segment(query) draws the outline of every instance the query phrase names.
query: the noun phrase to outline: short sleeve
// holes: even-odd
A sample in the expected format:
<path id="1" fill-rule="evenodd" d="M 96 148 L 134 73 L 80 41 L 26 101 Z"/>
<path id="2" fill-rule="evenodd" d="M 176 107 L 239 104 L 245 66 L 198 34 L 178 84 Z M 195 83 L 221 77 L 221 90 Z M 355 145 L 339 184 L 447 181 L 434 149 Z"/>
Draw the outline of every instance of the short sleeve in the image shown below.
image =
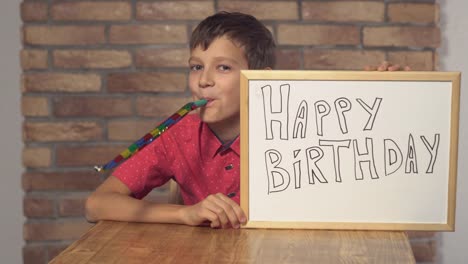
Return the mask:
<path id="1" fill-rule="evenodd" d="M 134 197 L 138 199 L 141 199 L 147 195 L 151 190 L 164 184 L 172 178 L 173 174 L 170 168 L 171 168 L 170 158 L 167 157 L 164 135 L 163 135 L 138 152 L 119 166 L 112 174 L 115 177 L 125 184 L 131 191 Z"/>

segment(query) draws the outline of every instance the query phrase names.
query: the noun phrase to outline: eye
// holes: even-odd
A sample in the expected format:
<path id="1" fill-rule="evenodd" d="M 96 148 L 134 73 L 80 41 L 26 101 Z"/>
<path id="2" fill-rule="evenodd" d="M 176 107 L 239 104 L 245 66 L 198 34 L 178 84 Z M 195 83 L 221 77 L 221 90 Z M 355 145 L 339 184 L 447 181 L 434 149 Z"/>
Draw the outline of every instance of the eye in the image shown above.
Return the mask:
<path id="1" fill-rule="evenodd" d="M 204 66 L 197 64 L 193 64 L 195 65 L 190 65 L 190 70 L 193 71 L 198 71 L 204 68 L 202 67 Z"/>
<path id="2" fill-rule="evenodd" d="M 224 72 L 227 71 L 231 70 L 231 67 L 227 65 L 219 65 L 218 68 L 219 70 Z"/>

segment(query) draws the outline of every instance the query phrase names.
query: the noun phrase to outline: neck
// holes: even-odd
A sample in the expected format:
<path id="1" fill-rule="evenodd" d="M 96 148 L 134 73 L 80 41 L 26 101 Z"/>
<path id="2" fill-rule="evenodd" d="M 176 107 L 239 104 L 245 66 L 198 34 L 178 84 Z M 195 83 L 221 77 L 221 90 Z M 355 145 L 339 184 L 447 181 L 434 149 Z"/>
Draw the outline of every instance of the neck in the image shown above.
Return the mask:
<path id="1" fill-rule="evenodd" d="M 239 134 L 240 132 L 240 121 L 238 117 L 237 118 L 233 118 L 228 120 L 224 120 L 220 122 L 207 124 L 210 128 L 217 136 L 223 143 L 228 142 L 235 139 Z"/>

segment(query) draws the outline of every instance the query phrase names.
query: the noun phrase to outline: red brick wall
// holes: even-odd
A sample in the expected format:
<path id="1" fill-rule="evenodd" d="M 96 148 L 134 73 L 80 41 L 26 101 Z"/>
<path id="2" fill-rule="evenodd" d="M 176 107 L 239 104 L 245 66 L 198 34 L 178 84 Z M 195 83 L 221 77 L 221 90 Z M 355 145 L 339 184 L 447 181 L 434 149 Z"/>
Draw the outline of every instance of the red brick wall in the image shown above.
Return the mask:
<path id="1" fill-rule="evenodd" d="M 83 218 L 83 199 L 106 177 L 92 172 L 92 166 L 106 162 L 162 119 L 189 100 L 186 63 L 188 56 L 187 43 L 190 33 L 200 20 L 216 11 L 225 10 L 251 13 L 263 21 L 273 32 L 278 44 L 278 69 L 361 69 L 366 65 L 375 65 L 384 60 L 410 65 L 414 70 L 437 70 L 437 48 L 441 39 L 438 25 L 438 8 L 433 0 L 395 1 L 390 0 L 334 1 L 281 0 L 271 1 L 136 1 L 87 1 L 34 0 L 21 2 L 23 49 L 20 55 L 23 72 L 21 83 L 22 95 L 22 111 L 25 118 L 23 132 L 24 145 L 23 160 L 25 171 L 22 177 L 24 196 L 24 214 L 27 219 L 24 225 L 25 246 L 23 252 L 25 263 L 46 263 L 90 227 Z M 432 262 L 436 260 L 437 237 L 431 232 L 411 233 L 413 249 L 418 262 Z M 155 194 L 159 200 L 164 200 L 165 188 Z"/>

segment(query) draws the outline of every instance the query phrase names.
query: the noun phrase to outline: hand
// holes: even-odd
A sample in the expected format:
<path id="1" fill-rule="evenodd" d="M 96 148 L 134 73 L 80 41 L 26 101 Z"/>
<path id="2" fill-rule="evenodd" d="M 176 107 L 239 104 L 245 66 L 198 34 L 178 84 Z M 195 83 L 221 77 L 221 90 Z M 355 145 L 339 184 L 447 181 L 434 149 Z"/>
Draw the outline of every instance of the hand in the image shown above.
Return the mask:
<path id="1" fill-rule="evenodd" d="M 218 193 L 219 194 L 210 195 L 202 201 L 194 205 L 185 207 L 181 210 L 183 222 L 186 224 L 194 226 L 199 225 L 206 221 L 210 221 L 210 226 L 213 228 L 239 228 L 241 224 L 246 224 L 246 216 L 238 204 L 224 194 Z"/>
<path id="2" fill-rule="evenodd" d="M 400 71 L 402 70 L 407 71 L 411 71 L 411 68 L 408 66 L 404 66 L 404 67 L 398 64 L 393 64 L 387 61 L 383 61 L 379 66 L 367 66 L 363 69 L 366 71 Z"/>

